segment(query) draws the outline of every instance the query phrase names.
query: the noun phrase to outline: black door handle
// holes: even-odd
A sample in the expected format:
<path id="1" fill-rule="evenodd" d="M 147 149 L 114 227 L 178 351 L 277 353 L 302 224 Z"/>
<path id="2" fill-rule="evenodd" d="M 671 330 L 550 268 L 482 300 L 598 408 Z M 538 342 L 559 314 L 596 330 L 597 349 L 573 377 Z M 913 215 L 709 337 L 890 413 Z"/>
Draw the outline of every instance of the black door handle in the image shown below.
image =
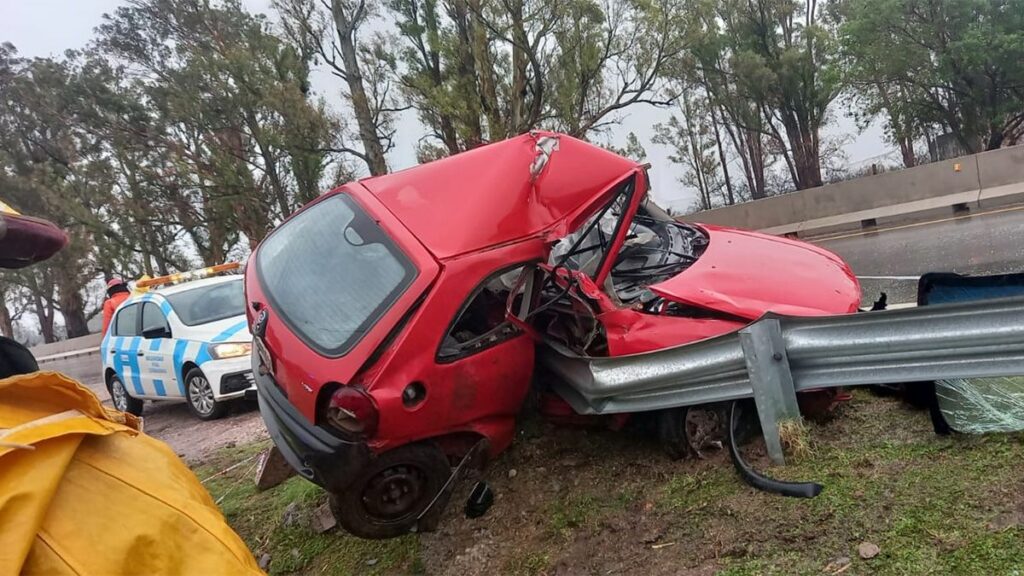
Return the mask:
<path id="1" fill-rule="evenodd" d="M 111 350 L 109 353 L 109 354 L 114 355 L 118 352 L 114 350 Z"/>
<path id="2" fill-rule="evenodd" d="M 137 352 L 137 356 L 144 356 L 145 353 L 140 351 L 141 352 Z"/>

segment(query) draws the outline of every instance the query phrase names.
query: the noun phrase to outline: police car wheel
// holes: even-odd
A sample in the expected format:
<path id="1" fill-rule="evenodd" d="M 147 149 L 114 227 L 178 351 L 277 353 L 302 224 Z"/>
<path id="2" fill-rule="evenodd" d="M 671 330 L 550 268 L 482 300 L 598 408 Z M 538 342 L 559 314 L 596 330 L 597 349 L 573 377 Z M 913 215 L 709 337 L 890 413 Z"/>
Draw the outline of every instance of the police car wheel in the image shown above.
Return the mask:
<path id="1" fill-rule="evenodd" d="M 187 403 L 191 412 L 198 418 L 202 420 L 213 420 L 222 417 L 226 411 L 226 404 L 215 400 L 212 386 L 204 374 L 198 368 L 194 368 L 186 374 L 186 383 Z"/>
<path id="2" fill-rule="evenodd" d="M 130 396 L 119 377 L 115 375 L 111 377 L 109 388 L 112 402 L 117 410 L 138 416 L 142 414 L 143 408 L 143 401 Z"/>

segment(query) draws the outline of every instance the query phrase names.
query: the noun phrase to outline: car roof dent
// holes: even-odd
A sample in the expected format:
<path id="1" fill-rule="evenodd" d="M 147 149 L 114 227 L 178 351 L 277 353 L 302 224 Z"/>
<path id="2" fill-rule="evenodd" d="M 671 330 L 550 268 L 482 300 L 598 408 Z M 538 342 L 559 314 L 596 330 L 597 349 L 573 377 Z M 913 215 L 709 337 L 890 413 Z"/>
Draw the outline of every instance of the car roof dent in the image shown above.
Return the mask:
<path id="1" fill-rule="evenodd" d="M 573 222 L 579 222 L 581 212 L 590 209 L 618 182 L 632 172 L 641 169 L 641 165 L 599 147 L 566 135 L 536 131 L 391 174 L 364 179 L 360 183 L 409 229 L 437 259 L 443 259 L 537 235 L 550 240 L 568 232 L 567 227 Z"/>

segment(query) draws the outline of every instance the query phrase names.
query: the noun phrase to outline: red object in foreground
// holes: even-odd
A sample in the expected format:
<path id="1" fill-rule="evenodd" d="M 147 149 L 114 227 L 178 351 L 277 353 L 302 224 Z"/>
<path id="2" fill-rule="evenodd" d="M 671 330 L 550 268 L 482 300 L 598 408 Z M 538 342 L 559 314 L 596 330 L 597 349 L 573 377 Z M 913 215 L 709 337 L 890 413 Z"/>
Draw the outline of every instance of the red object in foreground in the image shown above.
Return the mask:
<path id="1" fill-rule="evenodd" d="M 68 238 L 65 232 L 52 223 L 42 219 L 3 212 L 0 212 L 0 268 L 20 268 L 49 258 L 68 244 Z"/>
<path id="2" fill-rule="evenodd" d="M 581 141 L 553 133 L 531 133 L 397 173 L 347 184 L 310 203 L 268 236 L 254 253 L 246 272 L 247 308 L 258 354 L 253 355 L 261 412 L 278 447 L 298 473 L 330 490 L 335 513 L 344 528 L 363 537 L 389 537 L 414 528 L 427 529 L 447 496 L 439 493 L 450 471 L 475 445 L 494 457 L 512 442 L 516 418 L 533 378 L 534 347 L 549 342 L 585 356 L 613 356 L 658 350 L 734 331 L 769 311 L 800 316 L 854 312 L 860 300 L 859 284 L 847 265 L 832 253 L 800 242 L 757 233 L 676 222 L 649 199 L 646 167 Z"/>

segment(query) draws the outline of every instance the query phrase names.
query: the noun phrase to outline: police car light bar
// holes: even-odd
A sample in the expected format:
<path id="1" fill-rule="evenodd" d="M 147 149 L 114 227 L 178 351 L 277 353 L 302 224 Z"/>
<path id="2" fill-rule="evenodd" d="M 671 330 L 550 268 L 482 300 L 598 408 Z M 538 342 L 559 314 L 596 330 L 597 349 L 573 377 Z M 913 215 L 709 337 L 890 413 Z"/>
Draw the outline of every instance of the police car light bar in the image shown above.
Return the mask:
<path id="1" fill-rule="evenodd" d="M 200 269 L 177 273 L 159 277 L 139 280 L 135 284 L 135 288 L 140 289 L 195 280 L 234 270 L 241 268 L 240 262 L 230 262 Z"/>

